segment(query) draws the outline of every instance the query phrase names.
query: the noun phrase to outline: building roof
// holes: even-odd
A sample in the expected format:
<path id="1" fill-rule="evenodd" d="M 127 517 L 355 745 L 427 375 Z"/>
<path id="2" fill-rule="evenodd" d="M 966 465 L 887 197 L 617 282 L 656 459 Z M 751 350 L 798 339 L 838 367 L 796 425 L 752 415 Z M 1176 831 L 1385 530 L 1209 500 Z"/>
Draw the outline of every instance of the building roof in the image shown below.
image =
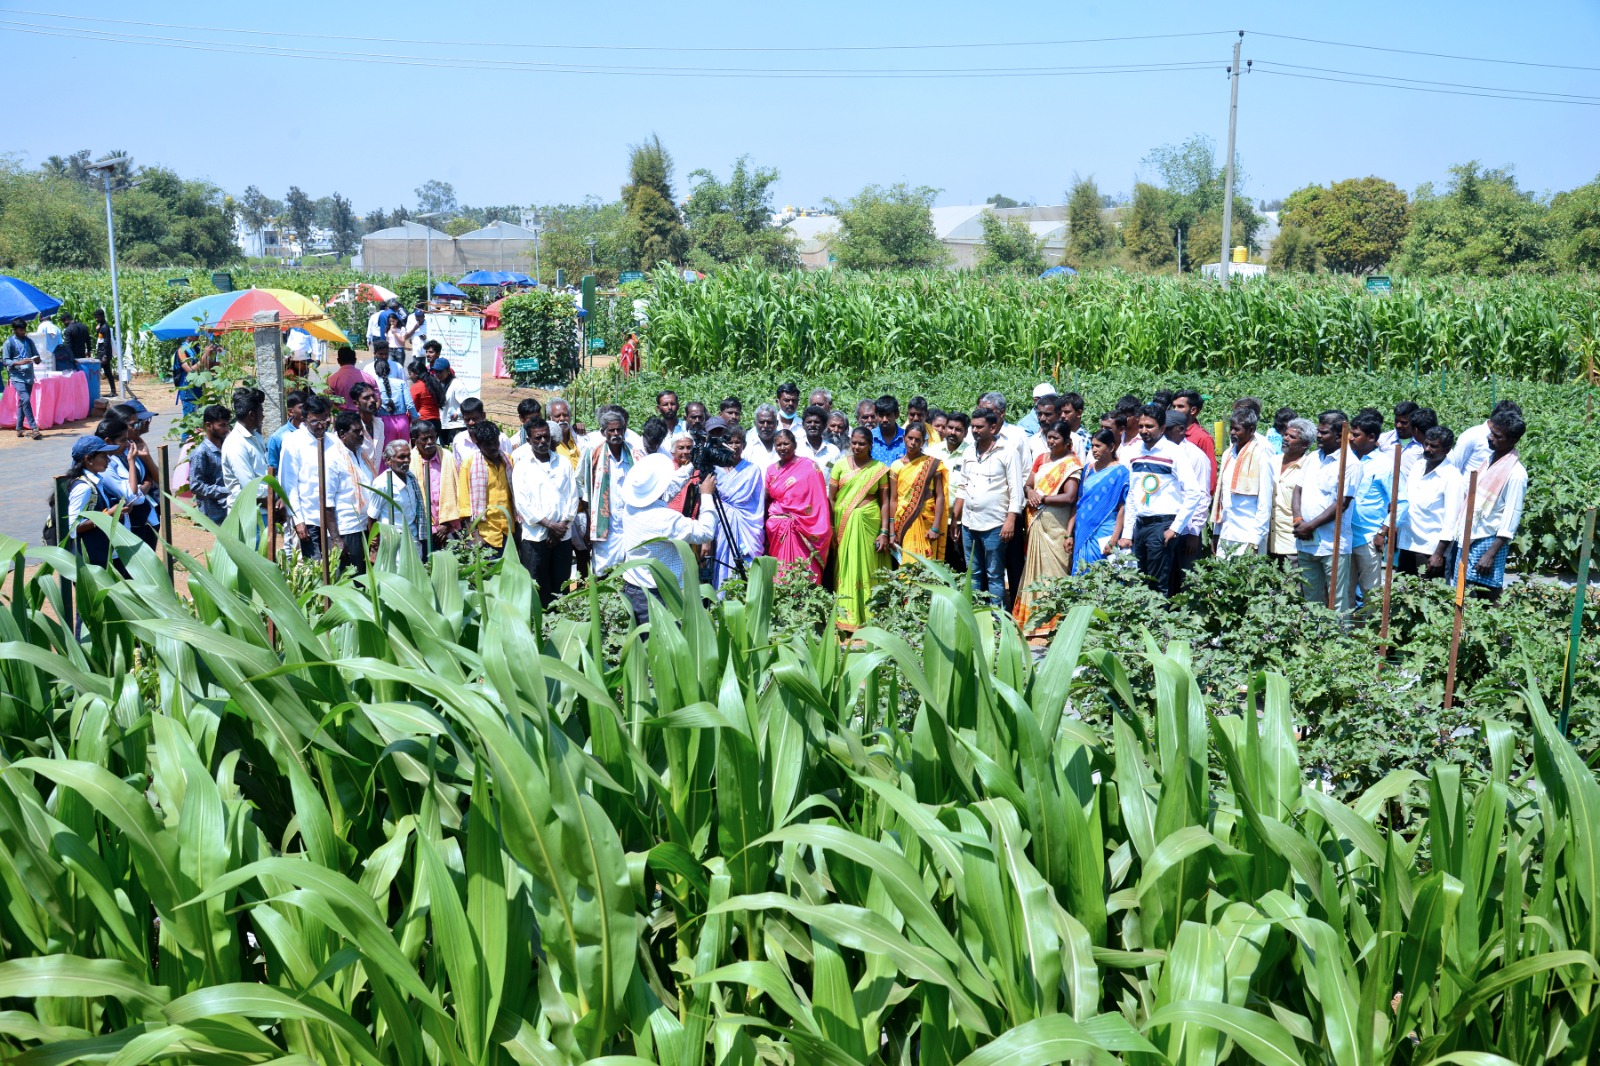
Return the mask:
<path id="1" fill-rule="evenodd" d="M 987 204 L 935 207 L 930 210 L 936 236 L 941 242 L 974 243 L 983 241 L 982 216 L 987 212 L 991 212 L 1003 221 L 1019 218 L 1026 223 L 1034 236 L 1048 241 L 1065 238 L 1067 226 L 1065 205 L 1051 205 L 1011 208 L 995 208 Z"/>
<path id="2" fill-rule="evenodd" d="M 800 252 L 815 251 L 823 244 L 827 236 L 837 231 L 839 223 L 837 216 L 831 215 L 807 215 L 793 218 L 785 224 L 784 229 L 800 241 Z"/>
<path id="3" fill-rule="evenodd" d="M 535 232 L 518 224 L 503 220 L 496 220 L 479 229 L 460 235 L 457 240 L 533 240 L 538 237 Z"/>
<path id="4" fill-rule="evenodd" d="M 427 239 L 430 233 L 433 240 L 448 241 L 452 239 L 448 233 L 408 220 L 396 226 L 368 233 L 363 236 L 362 240 L 404 240 Z"/>

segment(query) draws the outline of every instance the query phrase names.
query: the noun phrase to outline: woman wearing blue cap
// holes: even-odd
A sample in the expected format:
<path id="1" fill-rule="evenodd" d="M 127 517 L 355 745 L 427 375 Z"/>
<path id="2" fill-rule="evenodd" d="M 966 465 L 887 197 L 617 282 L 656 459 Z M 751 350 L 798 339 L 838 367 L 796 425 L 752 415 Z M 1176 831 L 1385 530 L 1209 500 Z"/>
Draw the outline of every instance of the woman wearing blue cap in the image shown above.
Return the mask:
<path id="1" fill-rule="evenodd" d="M 111 555 L 109 536 L 86 517 L 90 511 L 113 512 L 122 500 L 103 483 L 102 476 L 117 448 L 96 436 L 84 435 L 76 439 L 71 450 L 72 465 L 65 474 L 71 481 L 68 496 L 66 534 L 86 561 L 102 567 L 106 566 Z"/>

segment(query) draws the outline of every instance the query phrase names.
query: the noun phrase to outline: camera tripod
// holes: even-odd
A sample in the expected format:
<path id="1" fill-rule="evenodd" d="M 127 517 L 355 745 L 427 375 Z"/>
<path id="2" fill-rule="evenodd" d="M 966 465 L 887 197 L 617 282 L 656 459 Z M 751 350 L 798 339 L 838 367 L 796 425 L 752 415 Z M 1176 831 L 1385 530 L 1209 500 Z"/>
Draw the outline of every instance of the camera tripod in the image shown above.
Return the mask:
<path id="1" fill-rule="evenodd" d="M 719 490 L 713 489 L 710 498 L 718 520 L 720 530 L 728 530 L 731 538 L 734 528 L 729 519 L 725 504 Z M 729 545 L 733 550 L 732 565 L 740 580 L 748 581 L 748 570 L 740 546 L 735 541 Z M 685 511 L 692 510 L 693 504 L 703 496 L 697 484 L 685 499 Z"/>

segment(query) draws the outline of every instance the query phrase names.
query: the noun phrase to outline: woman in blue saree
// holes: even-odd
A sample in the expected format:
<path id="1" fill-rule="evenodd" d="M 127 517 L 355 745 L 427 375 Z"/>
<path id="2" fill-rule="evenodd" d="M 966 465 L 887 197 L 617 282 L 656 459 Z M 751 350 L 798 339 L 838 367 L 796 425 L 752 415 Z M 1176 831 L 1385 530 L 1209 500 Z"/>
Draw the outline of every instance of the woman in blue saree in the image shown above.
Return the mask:
<path id="1" fill-rule="evenodd" d="M 1122 535 L 1124 510 L 1129 484 L 1129 469 L 1116 460 L 1117 438 L 1111 431 L 1102 429 L 1091 440 L 1092 463 L 1083 471 L 1077 505 L 1076 533 L 1072 574 L 1080 574 L 1090 565 L 1103 560 L 1108 547 Z"/>

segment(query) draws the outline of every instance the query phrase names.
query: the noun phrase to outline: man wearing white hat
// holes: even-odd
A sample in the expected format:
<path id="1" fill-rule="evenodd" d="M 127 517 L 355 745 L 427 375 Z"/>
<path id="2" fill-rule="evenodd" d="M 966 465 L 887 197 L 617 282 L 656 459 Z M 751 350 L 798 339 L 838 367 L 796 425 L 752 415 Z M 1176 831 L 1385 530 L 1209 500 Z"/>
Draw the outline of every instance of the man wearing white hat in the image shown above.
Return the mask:
<path id="1" fill-rule="evenodd" d="M 667 569 L 680 584 L 683 579 L 683 563 L 674 542 L 681 541 L 697 546 L 714 542 L 717 530 L 714 507 L 704 507 L 700 518 L 689 518 L 669 504 L 690 470 L 685 466 L 680 477 L 671 456 L 655 453 L 638 461 L 623 481 L 618 492 L 626 511 L 623 527 L 628 547 L 624 562 L 655 561 Z M 648 598 L 657 591 L 657 576 L 649 566 L 638 566 L 624 572 L 622 588 L 638 625 L 648 622 Z M 700 483 L 701 496 L 708 500 L 715 491 L 716 479 L 713 474 Z M 648 423 L 644 434 L 648 442 L 653 435 Z"/>
<path id="2" fill-rule="evenodd" d="M 1034 402 L 1034 408 L 1018 421 L 1017 426 L 1030 436 L 1039 435 L 1041 426 L 1040 417 L 1040 401 L 1048 399 L 1054 400 L 1058 394 L 1055 385 L 1048 382 L 1042 382 L 1034 387 L 1031 394 Z"/>

